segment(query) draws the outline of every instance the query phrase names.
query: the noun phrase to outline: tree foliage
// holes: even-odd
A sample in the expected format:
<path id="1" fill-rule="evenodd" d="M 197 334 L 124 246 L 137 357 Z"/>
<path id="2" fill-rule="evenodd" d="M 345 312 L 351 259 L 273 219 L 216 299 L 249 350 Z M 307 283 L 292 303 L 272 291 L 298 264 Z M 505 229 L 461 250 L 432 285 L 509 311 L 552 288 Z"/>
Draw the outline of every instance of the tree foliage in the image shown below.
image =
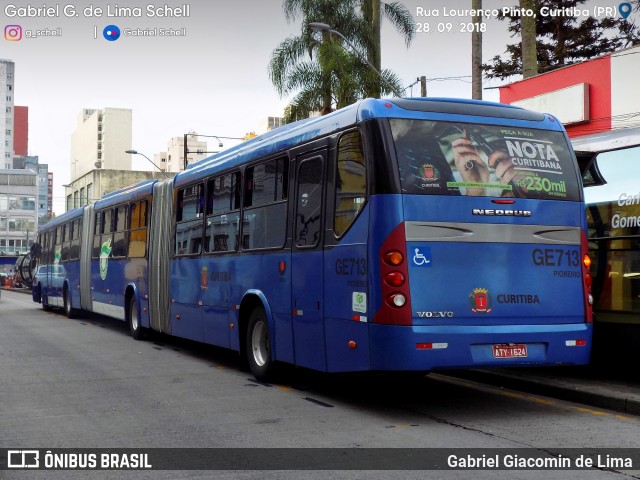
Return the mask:
<path id="1" fill-rule="evenodd" d="M 269 66 L 269 76 L 279 94 L 283 96 L 297 92 L 285 113 L 285 122 L 307 117 L 310 111 L 323 111 L 348 105 L 374 91 L 388 94 L 401 89 L 398 77 L 389 70 L 380 70 L 385 80 L 381 82 L 361 58 L 338 37 L 325 32 L 313 32 L 307 27 L 310 22 L 326 23 L 333 29 L 343 34 L 358 51 L 369 58 L 380 46 L 375 43 L 371 17 L 366 16 L 371 3 L 379 0 L 283 0 L 283 7 L 287 21 L 295 21 L 301 16 L 302 22 L 300 35 L 286 39 L 277 46 L 273 53 Z M 410 13 L 398 2 L 383 5 L 382 16 L 390 21 L 401 33 L 408 45 L 413 37 L 413 25 Z"/>
<path id="2" fill-rule="evenodd" d="M 586 0 L 535 0 L 536 24 L 536 37 L 538 68 L 539 74 L 558 68 L 587 60 L 608 53 L 632 46 L 640 43 L 640 33 L 637 26 L 621 18 L 606 17 L 601 19 L 590 17 L 582 20 L 570 15 L 540 15 L 540 8 L 545 7 L 570 13 L 576 8 L 582 10 Z M 522 75 L 522 51 L 520 43 L 507 45 L 505 58 L 497 55 L 487 64 L 482 66 L 488 77 L 504 79 L 514 75 Z M 508 29 L 512 37 L 521 35 L 521 16 L 500 16 L 509 21 Z"/>

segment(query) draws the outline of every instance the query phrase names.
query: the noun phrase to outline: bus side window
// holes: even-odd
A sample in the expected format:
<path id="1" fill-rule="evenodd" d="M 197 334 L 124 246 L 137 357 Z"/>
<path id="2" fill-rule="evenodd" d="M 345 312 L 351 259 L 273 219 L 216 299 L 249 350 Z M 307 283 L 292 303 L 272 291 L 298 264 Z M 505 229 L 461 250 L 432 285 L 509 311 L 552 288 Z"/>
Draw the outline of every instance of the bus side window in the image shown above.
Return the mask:
<path id="1" fill-rule="evenodd" d="M 179 190 L 178 195 L 178 204 L 176 214 L 175 255 L 195 255 L 200 254 L 202 245 L 203 231 L 204 203 L 203 184 L 196 184 Z"/>
<path id="2" fill-rule="evenodd" d="M 367 197 L 367 171 L 359 131 L 354 131 L 344 135 L 340 138 L 338 149 L 336 180 L 334 225 L 334 232 L 337 237 L 342 236 L 348 229 L 354 221 L 363 207 Z"/>
<path id="3" fill-rule="evenodd" d="M 278 158 L 247 168 L 245 172 L 245 186 L 243 224 L 243 249 L 277 248 L 283 246 L 286 240 L 287 194 L 286 185 L 288 181 L 288 158 Z"/>
<path id="4" fill-rule="evenodd" d="M 54 256 L 53 263 L 58 263 L 61 259 L 62 255 L 63 233 L 63 226 L 61 226 L 55 229 L 55 239 Z"/>
<path id="5" fill-rule="evenodd" d="M 100 254 L 105 253 L 110 250 L 113 246 L 113 240 L 112 236 L 113 228 L 113 209 L 108 209 L 103 212 L 103 226 L 101 238 L 101 249 Z"/>
<path id="6" fill-rule="evenodd" d="M 100 240 L 100 236 L 102 229 L 102 212 L 100 211 L 95 213 L 95 220 L 93 236 L 92 254 L 92 258 L 97 258 L 99 257 L 101 245 Z"/>
<path id="7" fill-rule="evenodd" d="M 71 238 L 70 237 L 72 230 L 72 222 L 68 222 L 62 226 L 62 242 L 61 255 L 60 262 L 67 262 L 70 258 L 70 242 Z"/>
<path id="8" fill-rule="evenodd" d="M 71 244 L 70 253 L 70 259 L 75 260 L 79 259 L 80 253 L 80 233 L 82 224 L 81 219 L 77 219 L 73 221 L 72 228 Z"/>
<path id="9" fill-rule="evenodd" d="M 126 231 L 128 223 L 128 205 L 120 205 L 114 208 L 114 227 L 112 257 L 118 258 L 125 257 L 127 254 Z"/>
<path id="10" fill-rule="evenodd" d="M 147 230 L 146 225 L 146 217 L 147 203 L 145 199 L 131 204 L 130 215 L 130 226 L 128 252 L 128 256 L 133 258 L 137 257 L 138 258 L 145 257 L 146 253 Z"/>
<path id="11" fill-rule="evenodd" d="M 320 239 L 321 227 L 322 193 L 322 157 L 313 157 L 302 162 L 298 169 L 298 176 L 297 181 L 298 187 L 298 191 L 295 240 L 298 247 L 312 247 L 317 245 Z"/>
<path id="12" fill-rule="evenodd" d="M 239 244 L 239 236 L 240 182 L 240 172 L 236 172 L 210 179 L 207 186 L 207 208 L 205 248 L 207 253 L 237 251 Z"/>

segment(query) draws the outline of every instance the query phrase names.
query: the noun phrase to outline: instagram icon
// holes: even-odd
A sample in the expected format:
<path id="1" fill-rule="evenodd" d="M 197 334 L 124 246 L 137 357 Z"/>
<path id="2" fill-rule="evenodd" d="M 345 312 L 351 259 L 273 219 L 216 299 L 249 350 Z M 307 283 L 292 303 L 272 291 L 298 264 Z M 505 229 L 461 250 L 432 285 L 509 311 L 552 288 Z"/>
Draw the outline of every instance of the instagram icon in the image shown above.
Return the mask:
<path id="1" fill-rule="evenodd" d="M 4 36 L 5 40 L 10 41 L 20 41 L 22 38 L 22 27 L 19 25 L 6 25 L 4 31 Z"/>

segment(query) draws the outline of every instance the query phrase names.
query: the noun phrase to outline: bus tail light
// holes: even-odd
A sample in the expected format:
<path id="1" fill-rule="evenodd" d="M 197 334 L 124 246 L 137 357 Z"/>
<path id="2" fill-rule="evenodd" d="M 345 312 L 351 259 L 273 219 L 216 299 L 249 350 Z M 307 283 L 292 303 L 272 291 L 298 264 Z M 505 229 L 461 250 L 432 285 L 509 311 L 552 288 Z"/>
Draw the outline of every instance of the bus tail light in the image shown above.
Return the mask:
<path id="1" fill-rule="evenodd" d="M 402 264 L 404 260 L 404 256 L 403 253 L 397 250 L 391 250 L 387 252 L 383 256 L 384 261 L 387 265 L 394 266 L 398 266 Z"/>
<path id="2" fill-rule="evenodd" d="M 390 306 L 399 308 L 404 306 L 406 303 L 406 298 L 403 294 L 399 293 L 395 293 L 387 297 L 387 302 Z"/>
<path id="3" fill-rule="evenodd" d="M 583 230 L 581 233 L 582 267 L 583 288 L 584 296 L 585 320 L 588 324 L 593 322 L 593 299 L 591 285 L 592 287 L 592 280 L 590 268 L 592 263 L 591 259 L 588 254 L 589 249 L 587 236 Z"/>
<path id="4" fill-rule="evenodd" d="M 400 223 L 383 243 L 379 252 L 380 286 L 382 297 L 382 302 L 379 309 L 374 315 L 374 323 L 393 325 L 412 325 L 412 314 L 408 281 L 408 267 L 406 259 L 406 246 L 405 223 Z"/>
<path id="5" fill-rule="evenodd" d="M 405 277 L 401 272 L 397 271 L 393 271 L 385 275 L 385 281 L 388 285 L 396 287 L 398 287 L 402 286 L 405 282 Z"/>

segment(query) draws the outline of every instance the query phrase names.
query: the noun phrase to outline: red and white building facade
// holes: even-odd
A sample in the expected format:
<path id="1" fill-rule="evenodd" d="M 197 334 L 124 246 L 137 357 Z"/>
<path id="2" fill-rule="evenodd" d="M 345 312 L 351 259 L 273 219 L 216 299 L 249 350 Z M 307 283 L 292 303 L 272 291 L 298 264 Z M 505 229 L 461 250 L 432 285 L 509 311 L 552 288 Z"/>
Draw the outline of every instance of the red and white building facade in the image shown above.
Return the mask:
<path id="1" fill-rule="evenodd" d="M 604 139 L 612 140 L 620 135 L 605 135 L 609 133 L 624 131 L 626 139 L 625 145 L 620 144 L 613 148 L 602 148 L 606 150 L 621 148 L 632 144 L 640 138 L 640 45 L 578 64 L 565 67 L 508 85 L 500 88 L 500 102 L 555 115 L 564 125 L 575 146 L 579 150 L 584 147 L 591 151 Z"/>

